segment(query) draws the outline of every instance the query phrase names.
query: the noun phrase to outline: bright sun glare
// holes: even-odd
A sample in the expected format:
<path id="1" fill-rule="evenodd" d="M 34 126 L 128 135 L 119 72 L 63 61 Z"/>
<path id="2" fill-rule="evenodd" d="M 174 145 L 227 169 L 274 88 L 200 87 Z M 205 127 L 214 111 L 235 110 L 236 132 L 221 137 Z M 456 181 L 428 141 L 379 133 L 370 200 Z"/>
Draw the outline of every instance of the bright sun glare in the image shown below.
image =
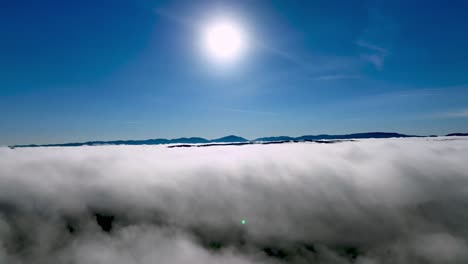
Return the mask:
<path id="1" fill-rule="evenodd" d="M 209 24 L 204 28 L 203 35 L 203 46 L 208 56 L 218 61 L 218 62 L 227 63 L 231 62 L 237 59 L 242 55 L 246 48 L 247 42 L 245 34 L 241 27 L 233 21 L 227 20 L 219 20 Z"/>

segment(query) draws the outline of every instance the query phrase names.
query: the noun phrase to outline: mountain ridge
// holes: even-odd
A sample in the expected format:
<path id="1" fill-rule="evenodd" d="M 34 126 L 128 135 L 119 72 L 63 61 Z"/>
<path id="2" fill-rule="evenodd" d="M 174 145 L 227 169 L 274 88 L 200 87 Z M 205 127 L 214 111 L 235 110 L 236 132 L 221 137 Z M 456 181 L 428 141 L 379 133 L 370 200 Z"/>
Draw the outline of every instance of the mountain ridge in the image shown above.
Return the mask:
<path id="1" fill-rule="evenodd" d="M 452 134 L 448 134 L 445 136 L 468 136 L 468 133 L 450 133 Z"/>
<path id="2" fill-rule="evenodd" d="M 112 145 L 150 145 L 173 144 L 197 144 L 220 143 L 234 143 L 257 142 L 293 141 L 306 141 L 329 140 L 356 139 L 383 138 L 398 138 L 419 137 L 423 137 L 425 136 L 413 135 L 409 135 L 392 132 L 365 132 L 363 133 L 357 133 L 337 135 L 324 134 L 314 135 L 305 135 L 297 137 L 283 136 L 263 137 L 251 140 L 241 137 L 235 135 L 231 135 L 219 138 L 209 140 L 201 137 L 184 137 L 172 139 L 159 138 L 140 140 L 125 140 L 103 141 L 93 141 L 69 143 L 49 144 L 40 144 L 16 145 L 8 146 L 11 148 L 38 147 L 62 147 L 85 146 Z M 468 136 L 468 133 L 451 133 L 444 136 Z"/>

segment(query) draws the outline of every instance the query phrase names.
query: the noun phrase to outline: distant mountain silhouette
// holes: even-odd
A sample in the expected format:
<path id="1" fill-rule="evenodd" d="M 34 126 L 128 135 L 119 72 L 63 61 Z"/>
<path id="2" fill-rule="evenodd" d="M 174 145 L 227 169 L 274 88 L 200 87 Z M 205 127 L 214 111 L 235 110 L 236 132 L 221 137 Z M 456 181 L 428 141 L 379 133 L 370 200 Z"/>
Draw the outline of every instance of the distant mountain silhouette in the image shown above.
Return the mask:
<path id="1" fill-rule="evenodd" d="M 275 137 L 264 137 L 255 139 L 254 141 L 270 142 L 273 141 L 286 141 L 295 140 L 295 138 L 287 136 L 279 136 Z"/>
<path id="2" fill-rule="evenodd" d="M 220 138 L 211 140 L 199 137 L 168 139 L 158 138 L 160 139 L 134 140 L 128 140 L 106 141 L 92 141 L 76 143 L 49 144 L 37 145 L 33 144 L 29 145 L 19 145 L 11 146 L 11 148 L 24 147 L 57 147 L 80 146 L 87 146 L 110 145 L 149 145 L 172 144 L 196 144 L 219 143 L 247 142 L 250 140 L 233 135 Z"/>
<path id="3" fill-rule="evenodd" d="M 10 146 L 10 148 L 29 147 L 57 147 L 80 146 L 116 145 L 148 145 L 171 144 L 205 144 L 205 146 L 209 146 L 223 143 L 226 145 L 240 145 L 251 144 L 255 142 L 259 142 L 263 144 L 270 143 L 296 141 L 294 142 L 307 141 L 312 141 L 320 143 L 330 143 L 323 140 L 343 140 L 356 139 L 379 138 L 395 138 L 422 137 L 415 135 L 408 135 L 390 132 L 368 132 L 366 133 L 359 133 L 339 135 L 330 135 L 326 134 L 316 135 L 306 135 L 298 137 L 281 136 L 273 137 L 266 137 L 258 138 L 252 141 L 239 136 L 231 135 L 216 139 L 209 140 L 204 138 L 198 137 L 167 139 L 160 138 L 156 139 L 138 140 L 97 141 L 92 141 L 77 143 L 49 144 L 39 145 L 32 144 L 30 145 L 18 145 Z M 452 133 L 445 136 L 468 136 L 468 133 Z"/>
<path id="4" fill-rule="evenodd" d="M 453 133 L 452 134 L 448 134 L 445 136 L 468 136 L 468 133 Z"/>
<path id="5" fill-rule="evenodd" d="M 169 140 L 169 143 L 192 143 L 190 144 L 199 143 L 206 143 L 210 142 L 209 140 L 199 137 L 191 137 L 189 138 L 180 138 Z"/>
<path id="6" fill-rule="evenodd" d="M 370 132 L 366 133 L 359 133 L 340 135 L 330 135 L 326 134 L 316 135 L 306 135 L 299 137 L 295 138 L 295 140 L 303 141 L 306 140 L 324 140 L 347 139 L 355 139 L 378 138 L 391 138 L 414 137 L 418 137 L 420 136 L 412 135 L 408 135 L 396 133 L 380 132 Z"/>
<path id="7" fill-rule="evenodd" d="M 210 140 L 210 142 L 218 143 L 231 142 L 245 142 L 250 141 L 246 139 L 238 136 L 232 135 L 230 135 L 228 136 L 217 139 Z"/>
<path id="8" fill-rule="evenodd" d="M 349 139 L 354 139 L 377 138 L 388 138 L 411 137 L 420 137 L 413 135 L 408 135 L 396 133 L 380 132 L 370 132 L 366 133 L 357 133 L 353 134 L 335 135 L 322 134 L 318 135 L 306 135 L 298 137 L 279 136 L 277 137 L 265 137 L 256 139 L 253 141 L 263 141 L 261 142 L 270 141 L 307 141 L 326 140 Z"/>

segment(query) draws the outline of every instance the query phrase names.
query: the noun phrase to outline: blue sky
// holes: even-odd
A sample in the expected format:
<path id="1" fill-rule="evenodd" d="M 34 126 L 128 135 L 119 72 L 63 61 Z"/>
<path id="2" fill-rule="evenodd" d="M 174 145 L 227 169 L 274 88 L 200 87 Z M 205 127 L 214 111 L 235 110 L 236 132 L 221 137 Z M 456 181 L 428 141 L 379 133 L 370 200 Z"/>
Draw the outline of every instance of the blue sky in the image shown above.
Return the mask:
<path id="1" fill-rule="evenodd" d="M 230 134 L 253 138 L 262 136 L 318 134 L 323 133 L 336 134 L 369 131 L 392 131 L 416 134 L 443 134 L 451 132 L 468 132 L 468 5 L 466 1 L 187 1 L 18 1 L 3 2 L 0 16 L 0 144 L 55 143 L 94 140 L 173 138 L 185 136 L 219 137 Z M 198 45 L 200 36 L 196 28 L 204 19 L 226 13 L 235 16 L 256 43 L 232 67 L 218 67 L 203 57 Z"/>

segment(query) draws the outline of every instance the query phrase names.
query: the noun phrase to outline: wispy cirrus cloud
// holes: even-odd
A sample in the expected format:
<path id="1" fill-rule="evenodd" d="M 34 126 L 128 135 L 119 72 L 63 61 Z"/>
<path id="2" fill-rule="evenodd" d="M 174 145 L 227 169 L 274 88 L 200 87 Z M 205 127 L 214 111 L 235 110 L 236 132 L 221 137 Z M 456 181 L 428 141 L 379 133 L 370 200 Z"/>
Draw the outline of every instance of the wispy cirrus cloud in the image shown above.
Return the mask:
<path id="1" fill-rule="evenodd" d="M 357 40 L 356 45 L 366 50 L 367 51 L 363 53 L 359 56 L 364 60 L 365 60 L 369 62 L 373 65 L 379 70 L 383 69 L 384 64 L 386 56 L 388 56 L 389 52 L 389 50 L 387 49 L 366 41 L 362 40 Z"/>
<path id="2" fill-rule="evenodd" d="M 373 65 L 374 65 L 376 69 L 381 70 L 383 69 L 385 57 L 379 54 L 364 54 L 360 56 L 362 57 L 361 58 L 369 62 Z"/>
<path id="3" fill-rule="evenodd" d="M 386 48 L 380 47 L 374 44 L 372 44 L 363 40 L 359 40 L 356 42 L 356 46 L 357 45 L 360 47 L 375 51 L 383 54 L 387 54 L 388 52 L 388 50 Z"/>
<path id="4" fill-rule="evenodd" d="M 465 109 L 461 109 L 454 111 L 450 111 L 446 112 L 438 113 L 435 114 L 434 117 L 443 118 L 468 118 L 468 108 L 463 108 Z"/>
<path id="5" fill-rule="evenodd" d="M 385 13 L 383 8 L 380 3 L 374 3 L 374 6 L 369 7 L 368 18 L 368 23 L 367 27 L 363 28 L 362 34 L 357 39 L 355 43 L 361 50 L 359 55 L 360 59 L 373 65 L 378 70 L 382 70 L 386 59 L 391 53 L 389 46 L 391 45 L 394 34 L 398 27 L 396 23 L 394 23 L 392 17 Z"/>

